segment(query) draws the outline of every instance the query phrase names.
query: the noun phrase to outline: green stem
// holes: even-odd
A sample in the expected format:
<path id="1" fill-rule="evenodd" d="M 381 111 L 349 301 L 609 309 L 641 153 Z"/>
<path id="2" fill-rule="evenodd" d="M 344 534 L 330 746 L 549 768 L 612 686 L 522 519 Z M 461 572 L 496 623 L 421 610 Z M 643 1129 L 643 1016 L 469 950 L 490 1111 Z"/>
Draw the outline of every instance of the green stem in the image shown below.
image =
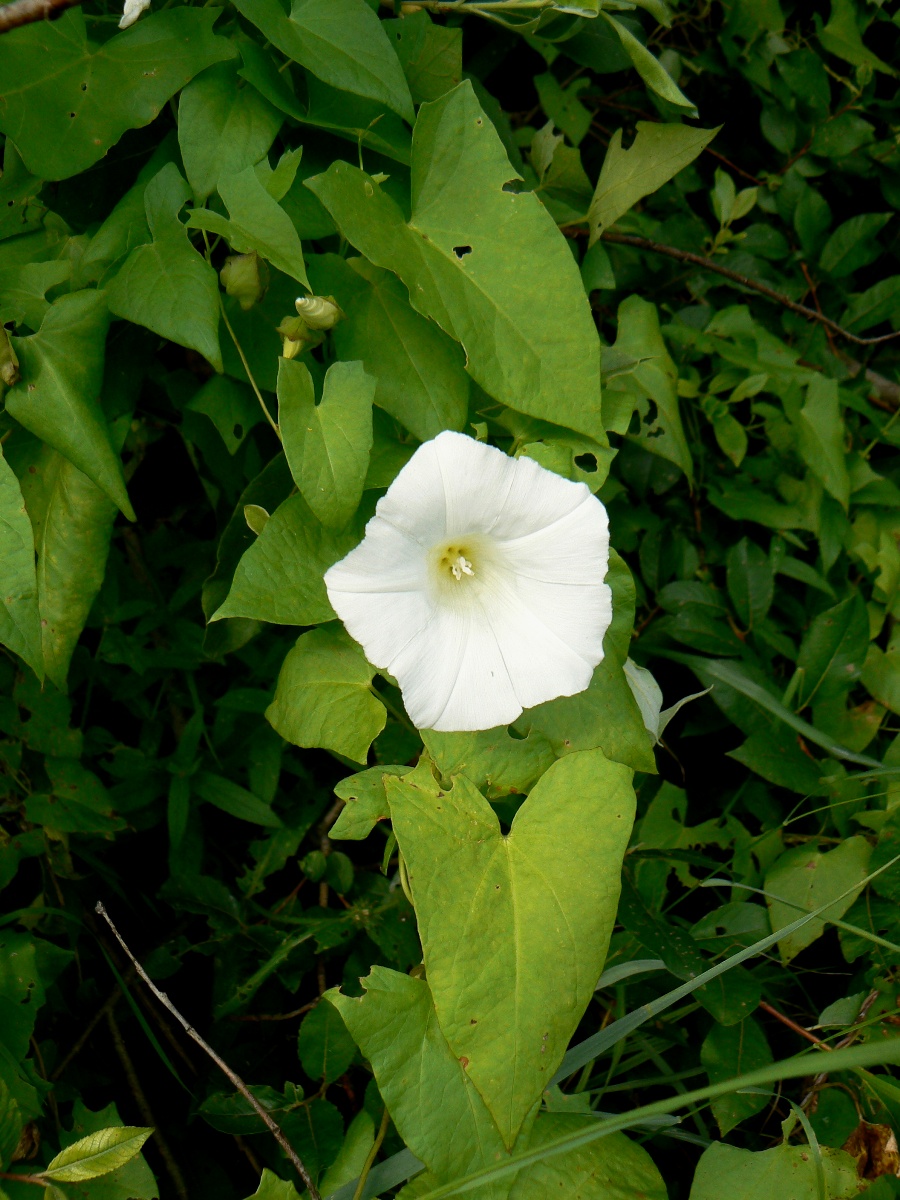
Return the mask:
<path id="1" fill-rule="evenodd" d="M 282 436 L 279 427 L 273 418 L 252 373 L 246 357 L 229 320 L 221 295 L 219 293 L 219 305 L 223 321 L 231 337 L 246 373 L 249 381 L 267 420 L 280 441 L 282 441 Z"/>
<path id="2" fill-rule="evenodd" d="M 361 1200 L 368 1175 L 386 1135 L 389 1123 L 389 1115 L 387 1107 L 385 1107 L 380 1126 L 357 1183 L 352 1200 Z"/>

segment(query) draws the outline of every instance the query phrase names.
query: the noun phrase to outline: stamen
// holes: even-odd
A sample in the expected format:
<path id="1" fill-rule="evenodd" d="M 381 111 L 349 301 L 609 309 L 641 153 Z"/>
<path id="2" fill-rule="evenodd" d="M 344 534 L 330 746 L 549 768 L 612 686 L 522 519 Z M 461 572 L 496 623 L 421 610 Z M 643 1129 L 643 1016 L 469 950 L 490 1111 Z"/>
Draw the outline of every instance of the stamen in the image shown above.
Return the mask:
<path id="1" fill-rule="evenodd" d="M 451 572 L 453 576 L 457 581 L 462 581 L 463 575 L 470 576 L 474 576 L 474 571 L 471 562 L 465 558 L 461 553 L 454 561 L 451 566 Z"/>

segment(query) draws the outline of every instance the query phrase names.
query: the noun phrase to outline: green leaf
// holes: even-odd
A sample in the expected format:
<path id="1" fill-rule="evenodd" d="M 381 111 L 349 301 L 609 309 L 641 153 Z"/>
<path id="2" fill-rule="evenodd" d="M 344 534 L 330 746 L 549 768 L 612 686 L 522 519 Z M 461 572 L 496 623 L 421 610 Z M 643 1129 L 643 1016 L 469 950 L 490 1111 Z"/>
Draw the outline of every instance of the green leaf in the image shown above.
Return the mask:
<path id="1" fill-rule="evenodd" d="M 843 61 L 855 66 L 867 66 L 881 72 L 896 76 L 897 70 L 883 61 L 870 50 L 863 43 L 855 10 L 851 0 L 832 0 L 830 16 L 827 24 L 823 27 L 821 17 L 817 12 L 814 17 L 816 24 L 819 41 L 825 49 Z"/>
<path id="2" fill-rule="evenodd" d="M 555 756 L 549 742 L 542 734 L 534 732 L 523 738 L 513 738 L 506 728 L 501 728 L 472 733 L 442 733 L 431 730 L 422 732 L 423 742 L 443 777 L 462 774 L 491 800 L 511 794 L 526 794 L 553 763 Z"/>
<path id="3" fill-rule="evenodd" d="M 288 1180 L 282 1180 L 267 1168 L 263 1168 L 258 1188 L 248 1200 L 300 1200 L 300 1196 L 292 1182 Z"/>
<path id="4" fill-rule="evenodd" d="M 757 544 L 744 537 L 740 542 L 729 549 L 727 557 L 727 584 L 729 594 L 738 616 L 744 626 L 751 629 L 766 617 L 774 596 L 774 573 L 768 557 Z"/>
<path id="5" fill-rule="evenodd" d="M 106 293 L 111 312 L 203 355 L 217 371 L 223 370 L 218 336 L 219 314 L 218 283 L 214 270 L 191 245 L 177 214 L 189 197 L 189 189 L 174 164 L 169 163 L 147 184 L 144 195 L 147 221 L 153 237 L 152 245 L 139 245 L 131 251 Z"/>
<path id="6" fill-rule="evenodd" d="M 429 985 L 425 981 L 375 965 L 361 982 L 365 992 L 360 999 L 346 997 L 334 988 L 324 996 L 337 1009 L 364 1056 L 370 1061 L 381 1095 L 404 1142 L 439 1181 L 488 1164 L 504 1152 L 499 1132 L 466 1070 L 444 1036 L 437 1019 Z"/>
<path id="7" fill-rule="evenodd" d="M 191 212 L 187 227 L 201 229 L 221 235 L 236 252 L 245 253 L 255 250 L 275 267 L 309 288 L 300 240 L 288 215 L 263 185 L 255 169 L 251 166 L 236 174 L 219 176 L 218 191 L 228 210 L 230 220 L 212 210 L 195 208 Z"/>
<path id="8" fill-rule="evenodd" d="M 542 1163 L 535 1163 L 518 1174 L 509 1195 L 509 1200 L 544 1200 L 557 1195 L 586 1200 L 667 1200 L 668 1192 L 664 1181 L 647 1151 L 620 1133 Z M 591 1126 L 596 1119 L 593 1115 L 540 1112 L 527 1142 L 529 1151 L 539 1151 L 542 1144 Z"/>
<path id="9" fill-rule="evenodd" d="M 841 897 L 819 917 L 780 940 L 779 947 L 783 963 L 787 963 L 823 934 L 829 919 L 842 917 L 859 894 L 869 869 L 872 848 L 864 837 L 851 837 L 832 850 L 823 853 L 810 844 L 793 847 L 780 856 L 766 874 L 765 885 L 772 929 L 776 932 L 796 919 L 799 913 L 810 912 L 826 903 L 833 897 Z"/>
<path id="10" fill-rule="evenodd" d="M 623 925 L 640 940 L 641 944 L 664 962 L 671 973 L 684 980 L 695 980 L 702 976 L 707 961 L 691 937 L 683 930 L 649 908 L 627 876 L 623 881 L 623 889 L 619 909 L 619 918 Z M 727 979 L 720 976 L 707 983 L 697 985 L 694 990 L 697 999 L 721 1025 L 735 1025 L 750 1015 L 760 1003 L 760 986 L 750 973 L 739 965 L 732 968 Z"/>
<path id="11" fill-rule="evenodd" d="M 357 509 L 364 487 L 372 444 L 372 405 L 377 381 L 365 372 L 361 362 L 341 362 L 332 364 L 326 372 L 320 404 L 316 404 L 312 377 L 303 362 L 281 358 L 279 362 L 278 385 L 278 418 L 286 455 L 294 480 L 312 511 L 325 525 L 336 528 L 345 526 Z"/>
<path id="12" fill-rule="evenodd" d="M 740 666 L 731 662 L 706 658 L 666 650 L 660 652 L 663 656 L 691 667 L 705 685 L 720 683 L 734 690 L 751 700 L 766 712 L 776 717 L 807 740 L 824 749 L 831 756 L 868 767 L 880 767 L 878 760 L 851 751 L 794 714 L 782 704 L 767 690 L 748 676 Z"/>
<path id="13" fill-rule="evenodd" d="M 63 832 L 88 832 L 109 834 L 125 827 L 125 822 L 114 813 L 111 795 L 95 774 L 81 766 L 75 759 L 48 758 L 45 765 L 53 789 L 50 795 L 31 794 L 26 801 L 26 812 L 30 821 Z"/>
<path id="14" fill-rule="evenodd" d="M 615 1131 L 639 1125 L 648 1118 L 672 1112 L 704 1100 L 745 1088 L 763 1086 L 779 1080 L 798 1078 L 811 1074 L 811 1063 L 822 1059 L 814 1052 L 796 1056 L 721 1083 L 694 1090 L 641 1107 L 619 1116 L 598 1119 L 583 1129 L 546 1142 L 535 1150 L 529 1148 L 493 1165 L 447 1184 L 417 1194 L 417 1200 L 444 1200 L 448 1197 L 465 1194 L 514 1174 L 538 1161 L 546 1161 L 608 1136 Z M 829 1070 L 833 1072 L 869 1066 L 900 1062 L 900 1041 L 893 1039 L 885 1043 L 854 1046 L 834 1051 L 828 1056 Z M 718 1192 L 714 1200 L 721 1200 Z"/>
<path id="15" fill-rule="evenodd" d="M 102 383 L 105 343 L 109 319 L 103 293 L 88 289 L 60 297 L 50 307 L 38 332 L 28 337 L 11 339 L 20 362 L 21 381 L 6 394 L 6 407 L 10 414 L 32 433 L 55 448 L 99 487 L 131 521 L 135 519 L 125 486 L 121 463 L 112 443 L 110 431 L 98 401 Z"/>
<path id="16" fill-rule="evenodd" d="M 406 12 L 400 19 L 384 21 L 383 28 L 396 52 L 407 80 L 413 102 L 417 104 L 436 100 L 457 85 L 462 80 L 462 30 L 436 24 L 425 10 Z"/>
<path id="17" fill-rule="evenodd" d="M 96 1180 L 86 1181 L 80 1186 L 57 1189 L 63 1191 L 68 1198 L 86 1196 L 93 1200 L 154 1200 L 160 1193 L 151 1171 L 142 1154 L 138 1153 L 123 1165 Z M 122 1123 L 115 1105 L 111 1104 L 99 1111 L 93 1112 L 85 1107 L 80 1099 L 75 1099 L 72 1114 L 72 1130 L 61 1130 L 60 1143 L 65 1149 L 86 1135 L 95 1134 L 113 1127 L 122 1128 Z"/>
<path id="18" fill-rule="evenodd" d="M 178 138 L 185 170 L 196 201 L 202 203 L 216 190 L 220 178 L 235 175 L 260 161 L 270 148 L 283 121 L 283 115 L 250 84 L 239 85 L 235 62 L 229 62 L 210 67 L 192 80 L 181 92 L 178 111 Z"/>
<path id="19" fill-rule="evenodd" d="M 676 388 L 677 370 L 662 337 L 656 306 L 637 295 L 632 295 L 620 304 L 618 312 L 618 332 L 615 344 L 616 353 L 635 360 L 635 365 L 629 374 L 618 381 L 620 388 L 641 401 L 648 397 L 655 407 L 655 414 L 642 415 L 639 434 L 633 435 L 643 448 L 676 464 L 691 482 L 693 478 L 692 459 L 682 425 Z"/>
<path id="20" fill-rule="evenodd" d="M 816 697 L 821 700 L 846 693 L 859 679 L 866 661 L 870 635 L 868 611 L 862 598 L 857 594 L 849 597 L 814 618 L 802 642 L 796 665 L 803 673 L 798 691 L 799 704 L 804 707 Z"/>
<path id="21" fill-rule="evenodd" d="M 326 1085 L 335 1081 L 348 1069 L 356 1054 L 356 1046 L 336 1008 L 331 1004 L 319 1002 L 304 1018 L 298 1034 L 298 1055 L 304 1071 L 311 1080 L 321 1080 Z"/>
<path id="22" fill-rule="evenodd" d="M 32 668 L 39 679 L 43 679 L 44 672 L 33 533 L 18 480 L 0 448 L 0 598 L 0 642 L 21 657 Z"/>
<path id="23" fill-rule="evenodd" d="M 348 552 L 359 539 L 353 532 L 334 533 L 324 527 L 310 510 L 302 496 L 294 495 L 279 505 L 266 523 L 262 532 L 240 559 L 227 598 L 209 620 L 216 621 L 229 617 L 242 617 L 279 624 L 310 625 L 332 620 L 335 615 L 328 600 L 323 577 L 326 570 Z"/>
<path id="24" fill-rule="evenodd" d="M 804 796 L 828 795 L 828 786 L 821 780 L 825 766 L 800 749 L 797 738 L 785 727 L 779 725 L 765 730 L 752 733 L 743 744 L 734 750 L 728 751 L 728 755 L 768 781 L 796 792 Z"/>
<path id="25" fill-rule="evenodd" d="M 615 917 L 616 882 L 635 813 L 630 771 L 596 751 L 572 754 L 555 762 L 536 784 L 504 837 L 492 808 L 464 776 L 457 776 L 449 790 L 438 785 L 427 763 L 405 777 L 385 780 L 394 831 L 407 864 L 430 985 L 442 1030 L 493 1115 L 507 1146 L 511 1146 L 526 1116 L 557 1067 L 599 979 Z M 572 830 L 578 829 L 579 849 L 573 854 Z"/>
<path id="26" fill-rule="evenodd" d="M 191 779 L 192 790 L 203 800 L 239 819 L 267 827 L 278 828 L 282 826 L 282 822 L 269 805 L 243 787 L 224 777 L 207 771 L 199 771 Z"/>
<path id="27" fill-rule="evenodd" d="M 432 321 L 427 320 L 411 306 L 406 289 L 391 271 L 385 270 L 360 257 L 345 260 L 335 255 L 316 256 L 310 267 L 313 285 L 318 294 L 335 296 L 347 319 L 337 325 L 332 334 L 336 350 L 343 360 L 361 360 L 367 371 L 377 379 L 375 402 L 423 442 L 445 429 L 463 430 L 468 408 L 470 381 L 465 369 L 465 359 L 460 347 Z"/>
<path id="28" fill-rule="evenodd" d="M 717 1083 L 774 1062 L 764 1034 L 757 1022 L 750 1016 L 731 1026 L 714 1025 L 701 1046 L 700 1057 L 711 1083 Z M 714 1099 L 711 1106 L 722 1138 L 743 1121 L 763 1109 L 770 1100 L 765 1094 L 731 1093 Z"/>
<path id="29" fill-rule="evenodd" d="M 234 455 L 252 429 L 264 419 L 262 409 L 250 386 L 223 375 L 209 378 L 187 404 L 188 411 L 205 413 L 218 431 L 229 453 Z"/>
<path id="30" fill-rule="evenodd" d="M 821 1200 L 814 1157 L 808 1147 L 784 1142 L 769 1150 L 753 1152 L 717 1142 L 709 1146 L 698 1163 L 689 1200 L 721 1200 L 726 1196 L 731 1200 L 770 1200 L 774 1197 L 785 1200 Z M 858 1195 L 860 1181 L 855 1160 L 846 1152 L 825 1146 L 820 1148 L 828 1200 L 847 1200 Z M 768 1097 L 758 1097 L 767 1103 Z"/>
<path id="31" fill-rule="evenodd" d="M 0 66 L 0 129 L 14 142 L 28 169 L 43 180 L 62 180 L 83 171 L 102 158 L 126 130 L 145 126 L 155 119 L 166 102 L 196 74 L 214 63 L 234 57 L 232 43 L 211 33 L 219 12 L 214 9 L 194 9 L 184 6 L 152 15 L 97 46 L 89 41 L 81 8 L 66 10 L 57 21 L 34 23 L 11 30 Z"/>
<path id="32" fill-rule="evenodd" d="M 806 401 L 800 410 L 797 424 L 801 455 L 814 476 L 819 479 L 826 491 L 846 509 L 849 503 L 850 483 L 845 456 L 845 432 L 838 395 L 837 381 L 816 373 L 809 382 Z"/>
<path id="33" fill-rule="evenodd" d="M 19 1107 L 15 1099 L 11 1094 L 4 1080 L 0 1077 L 0 1170 L 6 1169 L 18 1145 L 23 1126 Z"/>
<path id="34" fill-rule="evenodd" d="M 402 69 L 381 22 L 364 0 L 294 0 L 289 18 L 277 0 L 238 0 L 236 6 L 243 16 L 259 28 L 266 38 L 284 54 L 333 87 L 383 104 L 411 123 L 414 115 L 409 90 Z"/>
<path id="35" fill-rule="evenodd" d="M 135 183 L 116 204 L 89 242 L 83 254 L 75 266 L 74 281 L 80 286 L 104 280 L 108 270 L 127 255 L 131 250 L 153 240 L 147 223 L 144 197 L 147 185 L 166 164 L 173 161 L 178 151 L 177 140 L 173 130 L 156 148 L 153 154 L 141 170 Z"/>
<path id="36" fill-rule="evenodd" d="M 875 237 L 891 218 L 892 213 L 869 213 L 856 216 L 844 222 L 834 230 L 822 250 L 819 260 L 821 268 L 836 278 L 841 278 L 874 261 L 883 253 L 882 247 L 875 241 Z"/>
<path id="37" fill-rule="evenodd" d="M 20 451 L 11 448 L 22 484 L 26 507 L 32 524 L 37 562 L 37 580 L 44 665 L 49 678 L 64 693 L 70 660 L 104 577 L 116 507 L 94 483 L 67 459 L 47 445 L 30 438 Z"/>
<path id="38" fill-rule="evenodd" d="M 92 1179 L 116 1170 L 124 1165 L 136 1155 L 153 1132 L 152 1128 L 116 1126 L 92 1133 L 73 1143 L 58 1153 L 41 1173 L 47 1178 L 60 1182 L 79 1182 Z"/>
<path id="39" fill-rule="evenodd" d="M 320 1194 L 332 1200 L 336 1200 L 336 1193 L 345 1185 L 354 1184 L 364 1167 L 374 1144 L 375 1132 L 375 1125 L 372 1117 L 362 1108 L 350 1122 L 339 1155 L 329 1167 L 320 1182 Z"/>
<path id="40" fill-rule="evenodd" d="M 374 179 L 346 163 L 333 163 L 327 172 L 306 182 L 328 209 L 346 238 L 376 265 L 395 271 L 407 286 L 413 305 L 463 345 L 469 373 L 490 395 L 514 409 L 570 427 L 606 443 L 599 405 L 599 344 L 577 265 L 551 217 L 533 194 L 506 192 L 503 186 L 516 178 L 496 131 L 476 100 L 471 84 L 465 82 L 439 100 L 421 107 L 414 135 L 412 219 L 407 224 L 398 206 Z M 527 264 L 540 260 L 541 270 L 534 273 Z"/>
<path id="41" fill-rule="evenodd" d="M 856 333 L 863 333 L 877 325 L 892 318 L 900 305 L 900 275 L 892 275 L 862 292 L 851 297 L 849 305 L 840 320 L 842 327 L 851 329 Z"/>
<path id="42" fill-rule="evenodd" d="M 339 626 L 331 626 L 310 631 L 300 637 L 282 665 L 273 702 L 266 711 L 266 717 L 279 734 L 296 745 L 329 749 L 356 762 L 364 763 L 371 743 L 386 725 L 386 710 L 370 689 L 375 670 L 368 665 L 360 649 Z"/>
<path id="43" fill-rule="evenodd" d="M 18 267 L 0 271 L 0 323 L 12 321 L 18 324 L 24 323 L 34 330 L 39 328 L 50 306 L 45 296 L 48 291 L 69 279 L 73 266 L 67 259 L 47 262 L 28 263 Z"/>
<path id="44" fill-rule="evenodd" d="M 387 775 L 405 775 L 412 767 L 397 765 L 379 765 L 348 777 L 337 784 L 334 790 L 336 795 L 345 802 L 345 806 L 330 832 L 332 838 L 351 840 L 362 840 L 370 834 L 378 821 L 389 819 L 390 811 L 385 788 L 384 780 Z"/>
<path id="45" fill-rule="evenodd" d="M 626 151 L 622 149 L 622 129 L 616 130 L 611 138 L 588 213 L 591 244 L 642 198 L 654 192 L 696 158 L 718 133 L 721 126 L 707 130 L 677 124 L 655 124 L 638 120 L 634 141 Z"/>
<path id="46" fill-rule="evenodd" d="M 697 108 L 680 90 L 672 78 L 661 64 L 622 22 L 601 9 L 599 14 L 615 31 L 623 47 L 635 68 L 648 88 L 670 103 L 688 110 L 686 115 L 697 118 Z"/>

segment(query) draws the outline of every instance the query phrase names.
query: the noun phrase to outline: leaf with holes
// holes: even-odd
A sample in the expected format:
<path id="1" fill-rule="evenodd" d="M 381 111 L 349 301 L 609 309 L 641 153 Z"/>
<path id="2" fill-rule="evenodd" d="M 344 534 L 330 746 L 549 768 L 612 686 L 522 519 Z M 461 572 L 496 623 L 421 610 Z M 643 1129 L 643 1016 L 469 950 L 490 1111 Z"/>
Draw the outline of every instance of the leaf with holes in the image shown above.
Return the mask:
<path id="1" fill-rule="evenodd" d="M 145 126 L 156 118 L 166 102 L 204 68 L 235 56 L 233 44 L 211 32 L 220 10 L 180 7 L 154 14 L 97 46 L 88 39 L 84 15 L 80 8 L 71 8 L 54 21 L 39 21 L 4 33 L 4 53 L 0 58 L 0 129 L 14 142 L 30 172 L 46 180 L 61 180 L 77 174 L 101 159 L 127 130 Z"/>
<path id="2" fill-rule="evenodd" d="M 508 191 L 505 186 L 517 177 L 491 121 L 485 115 L 469 82 L 464 82 L 439 100 L 421 107 L 414 132 L 412 217 L 408 223 L 392 197 L 368 174 L 341 161 L 306 182 L 332 215 L 345 237 L 376 265 L 396 272 L 407 286 L 413 306 L 463 345 L 469 373 L 491 396 L 516 410 L 582 431 L 607 445 L 600 409 L 599 342 L 577 266 L 568 247 L 545 208 L 533 194 Z M 540 261 L 539 272 L 527 264 Z"/>

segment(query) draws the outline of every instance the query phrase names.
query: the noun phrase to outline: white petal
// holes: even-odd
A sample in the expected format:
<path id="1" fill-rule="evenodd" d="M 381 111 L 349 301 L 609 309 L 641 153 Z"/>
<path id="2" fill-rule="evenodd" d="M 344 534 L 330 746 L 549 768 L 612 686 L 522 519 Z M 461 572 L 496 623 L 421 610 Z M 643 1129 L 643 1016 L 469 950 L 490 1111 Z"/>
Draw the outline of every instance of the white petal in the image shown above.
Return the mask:
<path id="1" fill-rule="evenodd" d="M 125 0 L 123 14 L 118 27 L 121 29 L 126 29 L 135 23 L 141 14 L 151 6 L 151 0 Z"/>
<path id="2" fill-rule="evenodd" d="M 521 710 L 493 630 L 477 607 L 467 607 L 461 610 L 436 609 L 431 622 L 408 645 L 392 665 L 391 671 L 400 684 L 406 709 L 416 727 L 449 731 L 471 731 L 509 724 L 518 716 Z"/>
<path id="3" fill-rule="evenodd" d="M 432 609 L 427 593 L 425 573 L 426 567 L 422 547 L 411 538 L 376 516 L 368 523 L 364 540 L 342 560 L 329 569 L 324 578 L 330 602 L 352 637 L 362 645 L 370 662 L 379 668 L 390 669 L 390 663 L 429 621 Z"/>

